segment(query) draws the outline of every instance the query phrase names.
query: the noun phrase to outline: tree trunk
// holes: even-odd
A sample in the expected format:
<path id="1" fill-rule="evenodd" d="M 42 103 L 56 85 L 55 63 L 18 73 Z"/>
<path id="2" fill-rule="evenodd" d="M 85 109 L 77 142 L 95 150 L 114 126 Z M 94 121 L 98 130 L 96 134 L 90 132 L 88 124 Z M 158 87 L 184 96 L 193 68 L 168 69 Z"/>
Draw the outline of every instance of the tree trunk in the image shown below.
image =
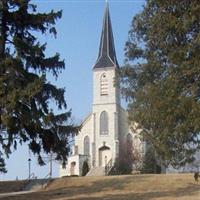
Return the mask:
<path id="1" fill-rule="evenodd" d="M 5 56 L 6 40 L 6 20 L 5 13 L 7 8 L 7 4 L 5 0 L 1 0 L 0 3 L 0 62 L 2 61 Z M 0 128 L 1 126 L 1 120 L 2 110 L 2 106 L 0 106 Z M 2 76 L 3 72 L 3 70 L 1 66 L 0 72 L 0 76 Z"/>
<path id="2" fill-rule="evenodd" d="M 6 18 L 5 14 L 7 10 L 7 4 L 5 0 L 1 0 L 3 1 L 0 1 L 0 59 L 3 59 L 5 56 L 6 40 Z"/>

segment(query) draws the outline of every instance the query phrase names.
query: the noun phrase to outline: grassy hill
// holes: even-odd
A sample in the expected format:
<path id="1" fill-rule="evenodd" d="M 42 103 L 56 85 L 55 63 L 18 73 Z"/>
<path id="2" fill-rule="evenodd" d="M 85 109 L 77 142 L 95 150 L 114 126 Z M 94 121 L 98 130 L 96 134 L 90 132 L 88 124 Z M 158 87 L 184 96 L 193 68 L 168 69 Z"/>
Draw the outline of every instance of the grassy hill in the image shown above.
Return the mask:
<path id="1" fill-rule="evenodd" d="M 3 193 L 14 192 L 18 191 L 22 189 L 25 183 L 25 181 L 0 181 L 0 194 Z"/>
<path id="2" fill-rule="evenodd" d="M 200 183 L 195 183 L 193 178 L 193 174 L 171 174 L 167 175 L 143 175 L 121 176 L 93 177 L 79 177 L 63 178 L 54 180 L 48 188 L 43 191 L 39 191 L 35 193 L 4 198 L 4 200 L 47 200 L 103 200 L 200 200 Z"/>

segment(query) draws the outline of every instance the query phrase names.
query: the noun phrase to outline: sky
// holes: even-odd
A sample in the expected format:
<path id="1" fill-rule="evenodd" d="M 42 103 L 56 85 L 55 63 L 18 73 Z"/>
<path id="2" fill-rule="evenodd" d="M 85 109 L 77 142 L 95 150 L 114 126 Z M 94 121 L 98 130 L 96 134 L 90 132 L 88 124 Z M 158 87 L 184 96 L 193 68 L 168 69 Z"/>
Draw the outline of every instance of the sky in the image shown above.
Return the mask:
<path id="1" fill-rule="evenodd" d="M 66 67 L 56 80 L 50 75 L 48 79 L 59 87 L 67 89 L 66 90 L 65 96 L 68 108 L 72 110 L 72 118 L 75 123 L 79 123 L 91 112 L 92 106 L 92 68 L 97 58 L 99 46 L 105 4 L 105 0 L 32 0 L 31 2 L 37 5 L 37 10 L 40 12 L 47 12 L 53 9 L 54 11 L 63 10 L 63 17 L 56 23 L 57 34 L 57 38 L 47 35 L 37 37 L 41 41 L 39 42 L 47 43 L 46 56 L 54 55 L 57 51 L 65 61 Z M 123 65 L 125 57 L 124 52 L 125 43 L 128 38 L 128 32 L 130 29 L 133 16 L 140 12 L 142 9 L 144 4 L 144 0 L 109 0 L 109 5 L 113 31 L 116 51 L 119 64 Z M 20 179 L 26 179 L 28 176 L 28 161 L 30 155 L 31 157 L 31 171 L 38 177 L 43 178 L 49 173 L 49 167 L 48 163 L 45 167 L 39 167 L 34 156 L 29 154 L 28 148 L 24 145 L 13 152 L 9 159 L 6 161 L 8 173 L 4 175 L 0 174 L 0 180 L 13 180 L 17 178 Z M 59 167 L 58 163 L 54 163 L 53 168 L 53 176 L 57 177 L 59 173 Z"/>

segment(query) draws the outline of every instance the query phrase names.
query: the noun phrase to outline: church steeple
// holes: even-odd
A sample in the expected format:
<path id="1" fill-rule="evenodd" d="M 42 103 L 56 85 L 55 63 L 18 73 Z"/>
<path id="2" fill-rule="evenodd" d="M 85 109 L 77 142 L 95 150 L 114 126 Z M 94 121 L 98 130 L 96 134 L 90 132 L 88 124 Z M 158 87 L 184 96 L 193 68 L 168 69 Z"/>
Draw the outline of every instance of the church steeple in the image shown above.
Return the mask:
<path id="1" fill-rule="evenodd" d="M 99 51 L 98 57 L 95 66 L 94 64 L 94 69 L 97 68 L 115 67 L 119 67 L 116 56 L 114 41 L 113 35 L 111 22 L 109 10 L 108 2 L 106 2 L 106 6 L 104 16 L 103 22 L 103 26 L 101 36 Z"/>

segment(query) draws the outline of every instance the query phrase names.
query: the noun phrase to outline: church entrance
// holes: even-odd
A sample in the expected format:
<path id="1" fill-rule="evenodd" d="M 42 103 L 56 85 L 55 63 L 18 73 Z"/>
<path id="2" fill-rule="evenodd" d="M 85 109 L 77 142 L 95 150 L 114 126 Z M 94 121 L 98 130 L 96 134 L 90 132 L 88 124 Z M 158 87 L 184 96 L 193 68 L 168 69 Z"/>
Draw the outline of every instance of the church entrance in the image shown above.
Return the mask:
<path id="1" fill-rule="evenodd" d="M 109 147 L 105 146 L 104 146 L 100 148 L 99 149 L 99 166 L 105 167 L 108 163 L 112 157 L 111 151 Z"/>

